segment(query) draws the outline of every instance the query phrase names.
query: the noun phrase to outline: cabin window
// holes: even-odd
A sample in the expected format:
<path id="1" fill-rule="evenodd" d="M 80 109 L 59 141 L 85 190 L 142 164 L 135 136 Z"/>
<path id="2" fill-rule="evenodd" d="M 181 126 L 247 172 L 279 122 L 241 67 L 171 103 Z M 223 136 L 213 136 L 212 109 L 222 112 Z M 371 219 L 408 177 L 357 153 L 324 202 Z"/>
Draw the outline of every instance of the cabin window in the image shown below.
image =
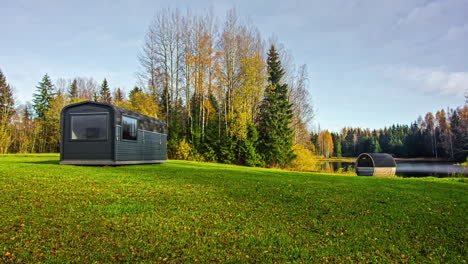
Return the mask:
<path id="1" fill-rule="evenodd" d="M 86 114 L 84 115 L 71 115 L 71 140 L 107 140 L 107 114 Z"/>
<path id="2" fill-rule="evenodd" d="M 122 139 L 129 140 L 137 140 L 137 125 L 138 121 L 137 119 L 125 116 L 123 116 L 122 119 Z"/>

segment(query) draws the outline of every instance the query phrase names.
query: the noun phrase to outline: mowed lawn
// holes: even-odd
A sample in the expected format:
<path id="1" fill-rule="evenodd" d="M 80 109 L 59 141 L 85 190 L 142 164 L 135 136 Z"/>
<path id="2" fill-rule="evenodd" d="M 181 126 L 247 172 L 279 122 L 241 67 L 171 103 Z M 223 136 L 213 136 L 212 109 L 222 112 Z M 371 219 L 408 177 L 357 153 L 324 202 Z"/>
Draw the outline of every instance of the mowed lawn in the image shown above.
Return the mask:
<path id="1" fill-rule="evenodd" d="M 170 161 L 164 164 L 109 167 L 86 167 L 58 165 L 58 154 L 38 155 L 0 155 L 0 262 L 89 263 L 129 262 L 212 263 L 324 263 L 378 263 L 466 263 L 468 185 L 464 179 L 413 179 L 361 177 L 303 173 L 196 162 Z"/>

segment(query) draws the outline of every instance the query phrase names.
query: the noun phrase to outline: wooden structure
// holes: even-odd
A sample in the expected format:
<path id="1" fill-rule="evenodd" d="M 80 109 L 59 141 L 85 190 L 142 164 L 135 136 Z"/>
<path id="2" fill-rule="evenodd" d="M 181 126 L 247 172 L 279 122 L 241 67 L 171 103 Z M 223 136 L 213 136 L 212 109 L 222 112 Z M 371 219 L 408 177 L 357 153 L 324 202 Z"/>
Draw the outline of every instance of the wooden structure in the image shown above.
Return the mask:
<path id="1" fill-rule="evenodd" d="M 395 161 L 391 155 L 386 153 L 363 153 L 358 156 L 356 162 L 355 167 L 357 175 L 362 176 L 371 176 L 390 177 L 394 177 L 396 170 L 396 165 Z"/>
<path id="2" fill-rule="evenodd" d="M 166 123 L 160 120 L 109 104 L 88 101 L 65 106 L 61 111 L 61 135 L 60 164 L 83 165 L 120 165 L 154 163 L 161 163 L 167 160 L 166 148 L 167 134 Z"/>

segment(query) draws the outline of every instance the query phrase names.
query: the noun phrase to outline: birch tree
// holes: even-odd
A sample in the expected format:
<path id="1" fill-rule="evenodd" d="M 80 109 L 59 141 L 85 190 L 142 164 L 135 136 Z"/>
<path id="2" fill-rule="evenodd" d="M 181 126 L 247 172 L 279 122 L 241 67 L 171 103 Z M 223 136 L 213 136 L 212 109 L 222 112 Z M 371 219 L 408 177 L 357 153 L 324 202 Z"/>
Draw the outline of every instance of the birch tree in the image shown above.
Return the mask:
<path id="1" fill-rule="evenodd" d="M 11 132 L 12 132 L 11 127 L 11 118 L 15 112 L 14 105 L 13 91 L 12 87 L 8 84 L 4 75 L 0 69 L 0 154 L 3 154 L 7 153 L 9 148 L 12 141 Z"/>

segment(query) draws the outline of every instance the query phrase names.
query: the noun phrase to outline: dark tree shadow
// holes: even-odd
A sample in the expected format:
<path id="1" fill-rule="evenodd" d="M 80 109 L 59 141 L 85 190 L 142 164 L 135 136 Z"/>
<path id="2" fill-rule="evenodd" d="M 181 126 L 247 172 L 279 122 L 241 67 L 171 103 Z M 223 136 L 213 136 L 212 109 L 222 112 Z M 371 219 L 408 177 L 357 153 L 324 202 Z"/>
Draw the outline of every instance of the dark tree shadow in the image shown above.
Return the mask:
<path id="1" fill-rule="evenodd" d="M 21 163 L 32 164 L 50 164 L 59 165 L 60 160 L 59 162 L 59 160 L 45 160 L 45 161 L 29 162 L 23 162 Z"/>

